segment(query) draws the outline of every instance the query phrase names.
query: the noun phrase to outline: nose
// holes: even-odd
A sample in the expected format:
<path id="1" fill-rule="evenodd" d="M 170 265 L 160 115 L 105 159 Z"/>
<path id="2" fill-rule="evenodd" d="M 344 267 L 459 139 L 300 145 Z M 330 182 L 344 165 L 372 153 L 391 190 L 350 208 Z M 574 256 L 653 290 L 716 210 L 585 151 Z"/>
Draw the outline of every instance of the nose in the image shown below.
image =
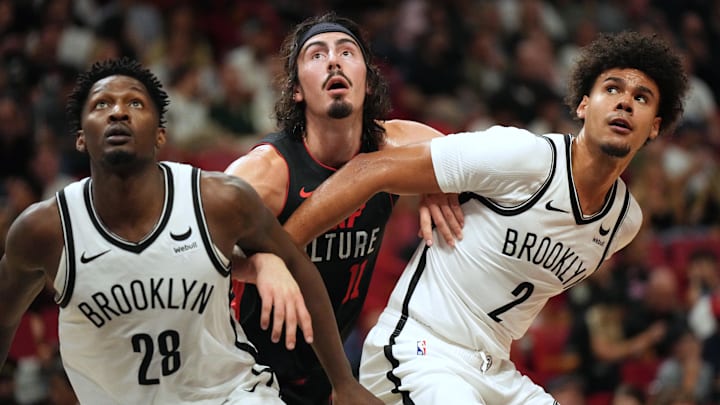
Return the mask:
<path id="1" fill-rule="evenodd" d="M 334 51 L 330 51 L 328 55 L 328 71 L 331 71 L 341 69 L 341 67 L 339 63 L 339 59 Z"/>
<path id="2" fill-rule="evenodd" d="M 623 110 L 629 113 L 633 112 L 631 98 L 628 94 L 623 94 L 620 98 L 617 105 L 616 104 L 616 109 Z"/>
<path id="3" fill-rule="evenodd" d="M 129 120 L 129 116 L 127 112 L 126 106 L 121 103 L 116 103 L 112 108 L 111 112 L 108 118 L 110 122 L 125 121 Z"/>

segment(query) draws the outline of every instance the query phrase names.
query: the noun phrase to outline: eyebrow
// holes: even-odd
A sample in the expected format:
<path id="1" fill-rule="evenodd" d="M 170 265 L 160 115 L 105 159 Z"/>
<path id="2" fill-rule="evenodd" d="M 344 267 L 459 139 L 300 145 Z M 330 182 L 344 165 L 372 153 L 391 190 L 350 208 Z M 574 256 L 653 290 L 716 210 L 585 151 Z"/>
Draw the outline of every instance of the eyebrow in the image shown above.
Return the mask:
<path id="1" fill-rule="evenodd" d="M 655 95 L 651 89 L 646 86 L 640 85 L 636 87 L 640 92 L 648 94 L 651 96 L 655 97 Z M 626 85 L 626 81 L 624 79 L 617 77 L 611 76 L 607 78 L 602 82 L 605 83 L 611 81 L 618 82 Z"/>
<path id="2" fill-rule="evenodd" d="M 341 45 L 346 43 L 350 43 L 359 49 L 361 49 L 359 44 L 351 38 L 347 37 L 341 37 L 334 42 L 335 46 Z M 328 48 L 328 42 L 318 40 L 316 41 L 306 43 L 302 52 L 305 53 L 311 47 L 316 45 Z"/>

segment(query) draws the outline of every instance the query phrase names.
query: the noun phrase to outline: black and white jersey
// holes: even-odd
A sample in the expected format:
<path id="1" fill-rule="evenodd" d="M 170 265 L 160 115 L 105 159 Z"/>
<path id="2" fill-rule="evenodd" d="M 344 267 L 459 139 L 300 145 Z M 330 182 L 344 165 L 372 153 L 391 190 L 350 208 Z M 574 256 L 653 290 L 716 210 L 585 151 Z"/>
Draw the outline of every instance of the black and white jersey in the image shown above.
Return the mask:
<path id="1" fill-rule="evenodd" d="M 136 244 L 117 236 L 103 225 L 93 206 L 90 178 L 72 184 L 56 194 L 66 241 L 55 283 L 60 310 L 59 329 L 61 357 L 80 402 L 91 404 L 151 404 L 220 403 L 239 386 L 255 363 L 256 351 L 237 324 L 230 310 L 230 262 L 215 247 L 208 231 L 200 196 L 200 170 L 187 165 L 165 162 L 158 164 L 165 177 L 165 199 L 162 214 L 153 230 Z"/>
<path id="2" fill-rule="evenodd" d="M 402 316 L 409 316 L 449 341 L 471 349 L 482 350 L 500 358 L 508 358 L 511 341 L 522 336 L 548 300 L 586 279 L 608 258 L 631 241 L 640 229 L 643 214 L 621 178 L 616 181 L 607 195 L 604 206 L 599 212 L 586 215 L 582 212 L 574 186 L 570 155 L 573 139 L 570 135 L 550 134 L 539 136 L 521 129 L 497 126 L 483 132 L 458 134 L 432 140 L 431 153 L 437 180 L 443 192 L 460 193 L 465 222 L 462 239 L 451 249 L 437 233 L 433 238 L 439 242 L 428 249 L 421 243 L 389 299 L 388 309 L 399 317 L 397 327 L 402 328 Z"/>

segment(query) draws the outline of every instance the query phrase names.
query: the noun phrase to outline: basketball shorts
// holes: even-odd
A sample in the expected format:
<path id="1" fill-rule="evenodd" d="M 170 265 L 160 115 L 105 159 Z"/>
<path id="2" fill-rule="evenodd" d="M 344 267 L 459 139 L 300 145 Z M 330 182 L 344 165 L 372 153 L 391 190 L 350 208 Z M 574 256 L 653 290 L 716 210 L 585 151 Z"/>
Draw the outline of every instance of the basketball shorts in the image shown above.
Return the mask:
<path id="1" fill-rule="evenodd" d="M 506 359 L 494 358 L 486 353 L 459 346 L 440 337 L 418 322 L 408 319 L 402 327 L 398 328 L 398 317 L 386 311 L 381 316 L 376 326 L 372 328 L 364 342 L 360 367 L 360 383 L 387 404 L 495 404 L 518 405 L 522 404 L 547 405 L 557 404 L 553 397 L 525 376 L 519 373 L 512 362 Z M 397 335 L 391 344 L 390 339 L 392 335 Z"/>

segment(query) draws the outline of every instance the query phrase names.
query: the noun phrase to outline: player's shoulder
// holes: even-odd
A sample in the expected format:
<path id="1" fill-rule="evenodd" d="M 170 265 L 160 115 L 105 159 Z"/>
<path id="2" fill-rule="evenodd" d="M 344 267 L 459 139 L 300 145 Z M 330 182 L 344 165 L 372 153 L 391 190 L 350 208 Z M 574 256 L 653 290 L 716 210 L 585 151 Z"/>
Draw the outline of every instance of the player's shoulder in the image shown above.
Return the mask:
<path id="1" fill-rule="evenodd" d="M 386 141 L 383 146 L 386 147 L 393 147 L 413 143 L 426 141 L 430 139 L 443 136 L 444 134 L 436 129 L 426 124 L 415 121 L 399 119 L 392 119 L 394 120 L 379 121 L 379 124 L 385 129 L 386 137 Z"/>
<path id="2" fill-rule="evenodd" d="M 57 202 L 55 198 L 51 198 L 33 204 L 24 210 L 13 222 L 8 230 L 6 243 L 7 251 L 13 251 L 20 255 L 27 257 L 35 257 L 39 260 L 43 252 L 52 250 L 49 248 L 63 243 L 62 226 Z M 37 249 L 40 245 L 44 249 Z"/>
<path id="3" fill-rule="evenodd" d="M 277 169 L 286 165 L 285 159 L 273 145 L 269 144 L 260 144 L 236 159 L 226 168 L 225 173 L 240 177 L 243 177 L 251 173 L 274 173 Z"/>
<path id="4" fill-rule="evenodd" d="M 202 170 L 200 178 L 201 192 L 204 198 L 209 197 L 213 199 L 233 200 L 242 198 L 249 193 L 255 193 L 253 188 L 244 178 L 223 172 Z"/>

